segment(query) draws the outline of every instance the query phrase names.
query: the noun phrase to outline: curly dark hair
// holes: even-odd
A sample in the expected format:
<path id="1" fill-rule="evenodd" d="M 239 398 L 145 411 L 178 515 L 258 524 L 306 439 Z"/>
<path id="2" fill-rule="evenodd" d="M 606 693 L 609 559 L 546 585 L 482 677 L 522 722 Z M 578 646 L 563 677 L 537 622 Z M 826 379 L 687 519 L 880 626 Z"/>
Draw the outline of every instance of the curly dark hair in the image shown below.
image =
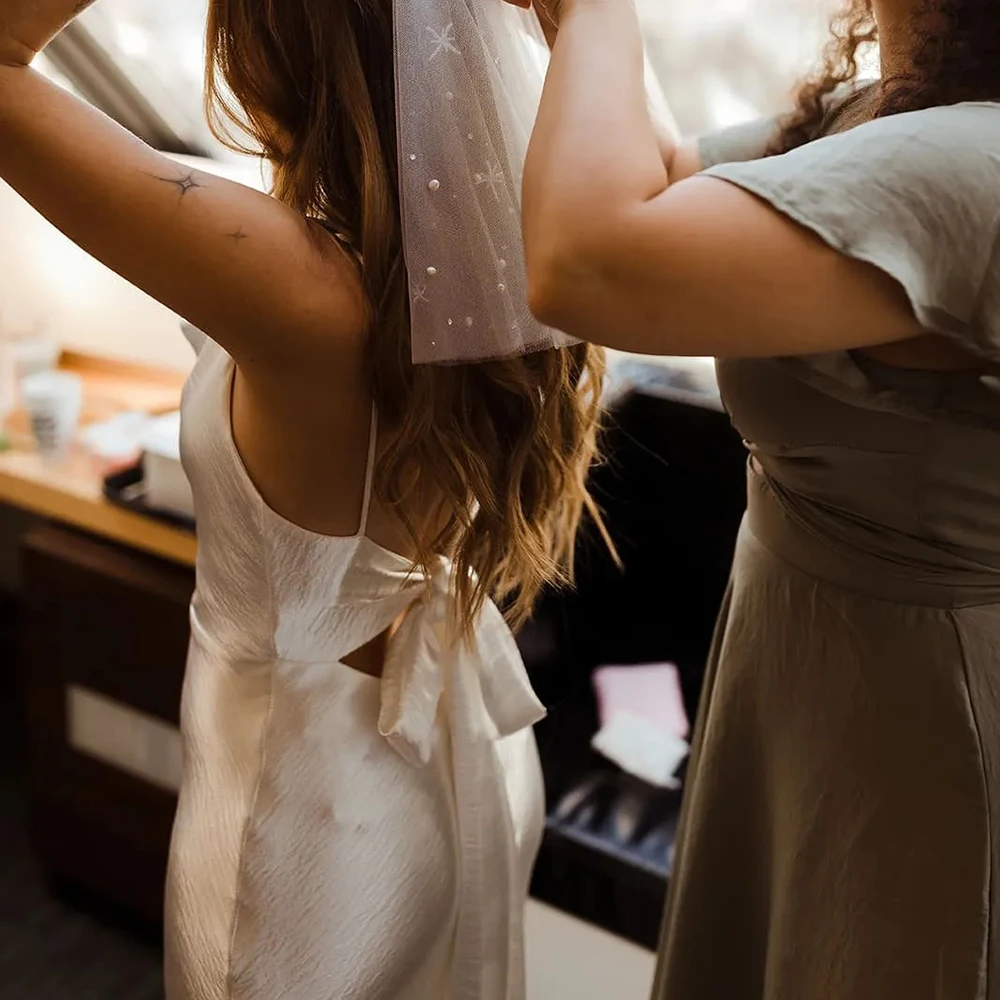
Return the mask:
<path id="1" fill-rule="evenodd" d="M 874 118 L 966 101 L 1000 98 L 1000 3 L 996 0 L 927 0 L 911 20 L 913 64 L 908 74 L 885 78 L 855 92 L 857 97 L 866 96 L 864 118 Z M 871 0 L 847 0 L 846 5 L 833 19 L 831 39 L 826 48 L 821 69 L 799 86 L 795 109 L 782 124 L 782 132 L 770 152 L 774 154 L 785 152 L 822 135 L 829 123 L 830 98 L 838 89 L 856 82 L 860 67 L 860 56 L 865 46 L 878 42 L 878 32 Z"/>

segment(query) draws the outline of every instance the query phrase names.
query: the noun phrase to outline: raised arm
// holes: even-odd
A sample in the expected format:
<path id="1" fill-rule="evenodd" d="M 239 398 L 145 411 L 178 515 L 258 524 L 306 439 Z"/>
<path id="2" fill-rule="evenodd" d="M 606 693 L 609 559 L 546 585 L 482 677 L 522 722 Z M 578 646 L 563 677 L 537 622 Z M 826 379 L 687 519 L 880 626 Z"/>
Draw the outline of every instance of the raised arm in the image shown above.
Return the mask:
<path id="1" fill-rule="evenodd" d="M 652 124 L 662 160 L 668 171 L 671 183 L 697 173 L 702 168 L 697 139 L 678 142 L 665 124 L 653 119 Z M 558 26 L 553 18 L 559 8 L 549 13 L 543 4 L 536 4 L 536 12 L 550 50 L 554 47 L 558 34 Z M 527 9 L 531 8 L 530 0 L 508 0 L 512 5 Z"/>
<path id="2" fill-rule="evenodd" d="M 881 271 L 837 253 L 811 232 L 743 190 L 717 179 L 689 176 L 700 167 L 696 150 L 687 146 L 666 164 L 645 103 L 641 33 L 632 0 L 561 0 L 559 32 L 525 173 L 524 229 L 534 310 L 543 320 L 580 337 L 620 349 L 658 354 L 773 355 L 876 345 L 915 336 L 920 330 L 901 288 Z"/>
<path id="3" fill-rule="evenodd" d="M 277 359 L 310 343 L 335 351 L 338 340 L 357 337 L 363 308 L 358 287 L 339 248 L 319 228 L 273 198 L 239 184 L 185 167 L 153 150 L 96 110 L 63 91 L 27 66 L 35 53 L 85 5 L 66 0 L 0 0 L 0 176 L 67 236 L 120 275 L 213 336 L 241 360 Z"/>

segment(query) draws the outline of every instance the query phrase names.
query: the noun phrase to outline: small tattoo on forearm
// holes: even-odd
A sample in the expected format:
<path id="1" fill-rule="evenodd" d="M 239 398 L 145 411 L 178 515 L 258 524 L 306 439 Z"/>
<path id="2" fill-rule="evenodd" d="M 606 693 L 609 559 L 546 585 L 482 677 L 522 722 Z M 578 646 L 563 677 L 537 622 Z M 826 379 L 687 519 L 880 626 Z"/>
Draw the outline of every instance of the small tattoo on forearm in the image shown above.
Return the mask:
<path id="1" fill-rule="evenodd" d="M 233 232 L 226 234 L 229 239 L 233 241 L 234 245 L 239 245 L 244 240 L 250 237 L 240 228 Z"/>
<path id="2" fill-rule="evenodd" d="M 182 200 L 191 190 L 204 187 L 204 184 L 197 180 L 193 171 L 190 171 L 180 176 L 173 178 L 156 175 L 150 175 L 163 182 L 174 186 L 178 191 Z"/>

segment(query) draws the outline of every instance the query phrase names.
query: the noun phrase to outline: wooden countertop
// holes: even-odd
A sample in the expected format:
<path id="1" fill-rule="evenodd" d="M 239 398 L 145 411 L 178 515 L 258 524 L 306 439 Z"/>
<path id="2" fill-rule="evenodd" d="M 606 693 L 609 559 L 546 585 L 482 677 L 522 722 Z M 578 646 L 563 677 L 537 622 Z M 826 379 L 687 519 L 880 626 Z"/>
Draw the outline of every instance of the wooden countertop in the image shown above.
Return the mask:
<path id="1" fill-rule="evenodd" d="M 194 566 L 197 545 L 192 533 L 118 507 L 103 498 L 101 474 L 91 458 L 79 450 L 57 467 L 43 462 L 32 449 L 25 415 L 14 414 L 6 427 L 14 447 L 0 454 L 0 502 L 58 521 L 122 544 L 188 566 Z M 167 412 L 178 407 L 184 377 L 173 373 L 68 353 L 62 358 L 61 367 L 81 374 L 85 383 L 84 424 L 108 418 L 123 410 L 140 409 L 153 413 Z"/>
<path id="2" fill-rule="evenodd" d="M 103 497 L 101 476 L 91 459 L 79 452 L 65 463 L 55 468 L 43 462 L 33 451 L 27 415 L 15 412 L 5 426 L 14 448 L 0 454 L 0 501 L 186 566 L 194 566 L 196 546 L 194 534 L 113 505 Z M 61 358 L 60 367 L 81 374 L 85 383 L 85 401 L 81 424 L 85 425 L 107 419 L 125 410 L 141 410 L 155 414 L 177 409 L 184 380 L 182 375 L 144 366 L 67 353 Z M 649 365 L 666 366 L 677 359 L 638 359 Z M 612 351 L 612 364 L 621 365 L 631 357 Z M 694 365 L 706 359 L 681 359 L 684 365 Z M 714 405 L 700 397 L 694 400 L 697 405 Z"/>

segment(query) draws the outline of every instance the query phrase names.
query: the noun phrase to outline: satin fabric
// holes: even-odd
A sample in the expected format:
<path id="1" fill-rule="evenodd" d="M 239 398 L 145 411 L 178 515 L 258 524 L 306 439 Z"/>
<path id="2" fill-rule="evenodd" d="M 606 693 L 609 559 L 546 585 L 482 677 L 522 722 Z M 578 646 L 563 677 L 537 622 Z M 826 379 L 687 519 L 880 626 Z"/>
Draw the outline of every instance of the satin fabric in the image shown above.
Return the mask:
<path id="1" fill-rule="evenodd" d="M 374 455 L 374 422 L 362 531 L 348 539 L 320 536 L 290 524 L 265 505 L 242 466 L 229 426 L 233 362 L 216 344 L 201 339 L 198 362 L 184 394 L 183 455 L 196 500 L 199 529 L 198 587 L 192 606 L 192 640 L 182 713 L 186 763 L 167 882 L 167 1000 L 320 1000 L 521 1000 L 524 995 L 523 910 L 543 824 L 543 789 L 531 725 L 543 716 L 508 628 L 494 605 L 487 605 L 470 640 L 454 645 L 444 640 L 452 566 L 443 559 L 426 579 L 412 572 L 409 561 L 364 536 Z M 406 615 L 390 642 L 382 680 L 355 672 L 341 661 Z"/>

